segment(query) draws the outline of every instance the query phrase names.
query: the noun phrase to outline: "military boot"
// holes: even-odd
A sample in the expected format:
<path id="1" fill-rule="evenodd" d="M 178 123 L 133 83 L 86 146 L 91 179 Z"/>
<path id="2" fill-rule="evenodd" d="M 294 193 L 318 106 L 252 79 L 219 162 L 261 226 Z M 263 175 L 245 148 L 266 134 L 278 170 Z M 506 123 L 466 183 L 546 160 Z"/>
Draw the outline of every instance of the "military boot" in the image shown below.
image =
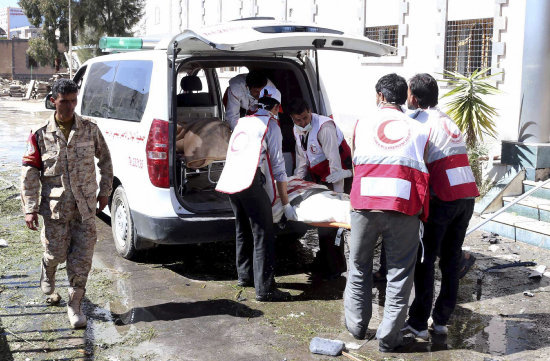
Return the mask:
<path id="1" fill-rule="evenodd" d="M 47 267 L 44 262 L 44 259 L 42 259 L 41 266 L 41 271 L 40 284 L 42 292 L 46 295 L 50 295 L 54 292 L 55 288 L 55 274 L 58 266 L 51 266 Z"/>
<path id="2" fill-rule="evenodd" d="M 67 310 L 68 316 L 70 323 L 73 328 L 81 328 L 86 326 L 87 320 L 85 315 L 83 314 L 81 306 L 82 300 L 86 289 L 80 288 L 75 288 L 69 287 L 68 291 L 69 299 L 67 305 Z"/>

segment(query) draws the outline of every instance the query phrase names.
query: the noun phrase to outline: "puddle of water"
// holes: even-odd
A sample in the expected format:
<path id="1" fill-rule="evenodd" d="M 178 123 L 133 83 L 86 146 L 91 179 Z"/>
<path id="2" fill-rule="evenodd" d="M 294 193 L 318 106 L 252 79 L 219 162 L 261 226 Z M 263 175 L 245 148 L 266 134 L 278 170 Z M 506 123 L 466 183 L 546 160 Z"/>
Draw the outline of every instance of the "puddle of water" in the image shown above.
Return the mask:
<path id="1" fill-rule="evenodd" d="M 542 346 L 540 343 L 543 339 L 542 335 L 537 336 L 533 332 L 541 328 L 535 323 L 538 322 L 529 315 L 513 315 L 509 317 L 483 315 L 466 309 L 458 309 L 452 325 L 449 328 L 450 332 L 447 341 L 450 347 L 454 349 L 469 349 L 488 354 L 498 356 L 503 356 L 517 353 L 528 350 L 536 350 Z"/>
<path id="2" fill-rule="evenodd" d="M 0 164 L 20 164 L 23 155 L 26 149 L 26 141 L 31 130 L 35 129 L 46 121 L 52 111 L 26 111 L 11 107 L 2 106 L 0 109 L 0 128 L 3 130 L 0 133 Z"/>

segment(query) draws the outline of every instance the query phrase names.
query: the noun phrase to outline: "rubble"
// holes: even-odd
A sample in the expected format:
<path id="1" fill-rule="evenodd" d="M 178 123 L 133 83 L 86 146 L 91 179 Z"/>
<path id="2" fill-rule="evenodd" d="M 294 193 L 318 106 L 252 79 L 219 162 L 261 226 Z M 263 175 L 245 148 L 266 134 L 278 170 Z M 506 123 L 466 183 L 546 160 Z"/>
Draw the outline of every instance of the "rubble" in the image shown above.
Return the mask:
<path id="1" fill-rule="evenodd" d="M 31 80 L 31 81 L 28 85 L 27 94 L 25 95 L 25 99 L 41 99 L 43 98 L 50 92 L 51 88 L 50 84 L 47 82 Z"/>
<path id="2" fill-rule="evenodd" d="M 24 83 L 18 80 L 12 80 L 0 78 L 0 96 L 4 96 L 17 97 L 27 99 L 42 99 L 50 92 L 51 88 L 51 84 L 54 80 L 64 76 L 61 73 L 61 76 L 54 77 L 48 82 L 44 81 L 32 80 L 28 83 Z"/>
<path id="3" fill-rule="evenodd" d="M 499 246 L 492 244 L 494 245 L 489 246 L 488 249 L 493 252 L 495 252 L 500 249 Z"/>
<path id="4" fill-rule="evenodd" d="M 535 268 L 535 269 L 528 277 L 531 279 L 541 279 L 546 270 L 546 266 L 544 265 L 540 265 Z"/>
<path id="5" fill-rule="evenodd" d="M 490 233 L 484 232 L 482 235 L 482 237 L 483 241 L 487 241 L 488 242 L 491 244 L 495 244 L 500 243 L 500 238 L 499 240 L 500 235 L 492 232 Z"/>

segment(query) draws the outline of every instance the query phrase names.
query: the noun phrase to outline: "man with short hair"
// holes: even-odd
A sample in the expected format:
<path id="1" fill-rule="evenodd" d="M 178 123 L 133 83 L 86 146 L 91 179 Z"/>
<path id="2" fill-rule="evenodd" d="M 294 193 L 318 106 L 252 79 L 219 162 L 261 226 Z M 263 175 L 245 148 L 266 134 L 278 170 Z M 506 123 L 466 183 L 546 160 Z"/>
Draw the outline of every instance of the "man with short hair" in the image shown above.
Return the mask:
<path id="1" fill-rule="evenodd" d="M 384 315 L 376 334 L 379 341 L 379 351 L 392 352 L 412 339 L 403 337 L 401 330 L 406 318 L 408 302 L 413 282 L 421 222 L 427 212 L 429 176 L 424 157 L 424 150 L 428 141 L 429 129 L 417 125 L 415 121 L 404 114 L 401 108 L 407 97 L 407 82 L 396 74 L 388 74 L 379 79 L 375 87 L 378 109 L 372 119 L 360 119 L 355 126 L 353 149 L 354 176 L 350 198 L 352 209 L 350 216 L 351 230 L 348 277 L 344 297 L 346 327 L 355 338 L 364 339 L 372 313 L 372 273 L 374 248 L 380 235 L 386 251 L 387 281 Z"/>
<path id="2" fill-rule="evenodd" d="M 294 122 L 293 130 L 296 142 L 295 150 L 296 156 L 296 168 L 293 174 L 298 178 L 304 179 L 309 173 L 314 182 L 325 185 L 336 192 L 344 192 L 349 194 L 351 188 L 352 172 L 351 151 L 344 137 L 342 132 L 331 118 L 313 113 L 308 103 L 300 98 L 295 98 L 285 108 Z M 335 245 L 338 228 L 318 228 L 319 250 L 313 264 L 313 272 L 326 279 L 336 278 L 346 271 L 346 262 L 344 254 L 344 241 Z"/>
<path id="3" fill-rule="evenodd" d="M 282 95 L 275 87 L 265 86 L 259 93 L 258 103 L 260 107 L 254 115 L 239 119 L 230 139 L 224 168 L 216 187 L 217 191 L 228 194 L 231 206 L 235 215 L 236 237 L 236 261 L 239 286 L 255 286 L 256 300 L 263 302 L 283 301 L 290 299 L 290 294 L 279 290 L 276 286 L 274 277 L 275 261 L 275 246 L 272 207 L 278 194 L 287 220 L 296 220 L 296 214 L 288 199 L 286 173 L 281 149 L 282 145 L 282 136 L 277 120 Z"/>
<path id="4" fill-rule="evenodd" d="M 44 252 L 41 264 L 41 274 L 40 285 L 44 294 L 51 295 L 55 292 L 55 276 L 57 265 L 66 261 L 66 268 L 69 283 L 67 309 L 69 321 L 74 328 L 86 326 L 86 316 L 82 313 L 81 303 L 84 296 L 88 275 L 91 268 L 93 252 L 96 240 L 95 214 L 103 210 L 107 204 L 112 188 L 113 172 L 110 154 L 106 143 L 97 125 L 90 119 L 82 117 L 74 112 L 77 102 L 78 87 L 72 80 L 60 79 L 53 85 L 51 100 L 57 108 L 45 125 L 30 134 L 27 151 L 23 158 L 21 184 L 22 192 L 21 196 L 26 224 L 29 229 L 38 230 L 38 214 L 42 215 L 44 223 L 42 229 L 41 236 Z M 100 172 L 99 192 L 96 197 L 97 188 L 94 156 L 99 160 L 97 164 Z M 99 206 L 96 211 L 96 205 L 99 201 Z"/>
<path id="5" fill-rule="evenodd" d="M 417 261 L 415 275 L 415 298 L 409 310 L 409 318 L 403 330 L 407 331 L 424 340 L 428 340 L 428 321 L 431 311 L 433 322 L 431 326 L 435 334 L 447 334 L 447 323 L 456 305 L 459 282 L 459 268 L 465 234 L 473 212 L 475 199 L 479 194 L 469 162 L 465 143 L 462 134 L 454 122 L 444 113 L 436 107 L 438 103 L 438 83 L 430 74 L 416 74 L 410 81 L 407 101 L 409 109 L 417 109 L 411 117 L 432 130 L 427 151 L 427 164 L 430 175 L 430 213 L 424 229 L 423 243 L 424 247 L 424 262 Z M 432 304 L 434 293 L 434 263 L 438 256 L 442 276 L 440 292 L 432 312 Z"/>
<path id="6" fill-rule="evenodd" d="M 226 110 L 225 119 L 233 130 L 236 127 L 238 119 L 247 115 L 252 115 L 258 110 L 258 101 L 260 90 L 267 86 L 275 87 L 273 83 L 269 80 L 263 72 L 258 70 L 252 70 L 246 74 L 240 74 L 229 80 L 229 86 L 224 97 L 225 108 Z"/>

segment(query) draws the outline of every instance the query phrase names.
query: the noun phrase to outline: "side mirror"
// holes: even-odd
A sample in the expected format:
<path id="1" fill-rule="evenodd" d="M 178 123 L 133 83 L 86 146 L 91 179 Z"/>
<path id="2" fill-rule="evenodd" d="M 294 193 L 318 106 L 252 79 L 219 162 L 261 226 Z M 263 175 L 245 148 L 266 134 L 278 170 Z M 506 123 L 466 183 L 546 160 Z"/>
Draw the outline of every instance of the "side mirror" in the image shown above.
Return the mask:
<path id="1" fill-rule="evenodd" d="M 55 110 L 55 106 L 54 103 L 51 102 L 50 99 L 52 95 L 51 91 L 50 93 L 48 93 L 44 100 L 45 104 L 45 108 Z"/>

